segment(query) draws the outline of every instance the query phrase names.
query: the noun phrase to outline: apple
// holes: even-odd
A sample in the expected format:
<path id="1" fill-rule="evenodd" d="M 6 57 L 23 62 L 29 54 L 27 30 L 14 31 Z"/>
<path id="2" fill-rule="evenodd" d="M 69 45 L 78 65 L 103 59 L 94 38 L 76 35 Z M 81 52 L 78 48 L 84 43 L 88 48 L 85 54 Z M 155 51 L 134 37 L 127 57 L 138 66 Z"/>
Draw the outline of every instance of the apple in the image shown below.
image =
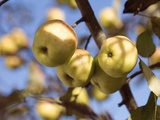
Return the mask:
<path id="1" fill-rule="evenodd" d="M 121 77 L 129 73 L 135 66 L 137 62 L 138 56 L 137 48 L 136 47 L 127 37 L 118 35 L 117 36 L 111 37 L 105 40 L 105 41 L 101 47 L 100 51 L 98 55 L 98 58 L 99 64 L 103 71 L 107 73 L 109 75 L 113 77 Z"/>
<path id="2" fill-rule="evenodd" d="M 106 94 L 102 92 L 97 88 L 93 86 L 92 85 L 91 93 L 94 98 L 99 101 L 102 101 L 108 98 L 109 94 Z"/>
<path id="3" fill-rule="evenodd" d="M 14 55 L 10 55 L 12 56 L 6 56 L 5 61 L 6 66 L 11 69 L 14 69 L 20 67 L 23 63 L 24 65 L 24 60 L 19 57 L 20 56 Z"/>
<path id="4" fill-rule="evenodd" d="M 114 28 L 112 27 L 117 28 L 121 28 L 122 26 L 122 22 L 120 18 L 118 16 L 116 12 L 113 8 L 109 7 L 105 7 L 107 8 L 103 8 L 100 12 L 100 17 L 99 15 L 100 22 L 104 28 L 105 27 L 107 29 Z"/>
<path id="5" fill-rule="evenodd" d="M 53 7 L 55 8 L 50 8 L 47 12 L 47 21 L 55 19 L 57 19 L 65 21 L 65 15 L 63 11 L 61 11 L 63 10 L 57 7 Z"/>
<path id="6" fill-rule="evenodd" d="M 109 76 L 109 75 L 102 70 L 99 64 L 99 63 L 98 59 L 99 55 L 96 55 L 94 59 L 95 69 L 93 70 L 95 70 L 91 80 L 91 84 L 96 88 L 102 92 L 106 94 L 110 94 L 115 92 L 120 89 L 125 82 L 127 75 L 125 75 L 121 77 L 117 78 Z"/>
<path id="7" fill-rule="evenodd" d="M 10 34 L 6 34 L 2 36 L 1 39 L 0 46 L 1 50 L 1 54 L 15 54 L 18 50 L 17 44 L 15 42 Z"/>
<path id="8" fill-rule="evenodd" d="M 74 9 L 77 8 L 77 2 L 76 4 L 75 0 L 69 0 L 69 6 Z"/>
<path id="9" fill-rule="evenodd" d="M 70 100 L 70 102 L 76 101 L 77 103 L 88 104 L 89 104 L 89 96 L 86 89 L 81 87 L 75 87 L 72 92 L 72 96 Z M 77 98 L 75 97 L 76 95 L 77 97 Z M 79 96 L 77 96 L 77 95 L 78 95 Z"/>
<path id="10" fill-rule="evenodd" d="M 69 0 L 55 0 L 60 4 L 67 4 Z"/>
<path id="11" fill-rule="evenodd" d="M 61 20 L 52 20 L 46 22 L 39 27 L 36 32 L 35 35 L 32 48 L 34 54 L 36 59 L 43 65 L 50 67 L 55 67 L 63 64 L 69 60 L 71 58 L 75 51 L 77 47 L 77 42 L 78 42 L 76 33 L 72 27 L 63 21 Z"/>
<path id="12" fill-rule="evenodd" d="M 160 47 L 157 47 L 155 51 L 152 55 L 150 59 L 151 60 L 151 64 L 156 64 L 154 63 L 160 62 Z"/>
<path id="13" fill-rule="evenodd" d="M 24 48 L 28 48 L 28 39 L 26 34 L 24 30 L 20 28 L 15 28 L 11 31 L 11 35 L 16 44 L 17 44 L 18 48 L 21 48 L 19 49 Z"/>
<path id="14" fill-rule="evenodd" d="M 44 101 L 38 101 L 36 107 L 36 109 L 39 115 L 40 116 L 45 119 L 50 120 L 57 120 L 63 110 L 63 107 L 57 104 L 51 103 Z"/>
<path id="15" fill-rule="evenodd" d="M 94 67 L 93 58 L 90 53 L 86 50 L 82 49 L 77 49 L 69 61 L 62 65 L 57 67 L 56 69 L 57 73 L 58 76 L 62 83 L 69 87 L 82 87 L 86 85 L 87 85 L 90 80 L 92 76 L 94 71 Z"/>

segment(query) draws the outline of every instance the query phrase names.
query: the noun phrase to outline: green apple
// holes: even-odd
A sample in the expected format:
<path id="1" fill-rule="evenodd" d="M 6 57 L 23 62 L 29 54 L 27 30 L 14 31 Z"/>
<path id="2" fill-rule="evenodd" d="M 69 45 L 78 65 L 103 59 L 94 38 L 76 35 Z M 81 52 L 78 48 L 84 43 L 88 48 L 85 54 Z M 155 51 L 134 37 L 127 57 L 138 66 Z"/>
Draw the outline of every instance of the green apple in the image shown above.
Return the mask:
<path id="1" fill-rule="evenodd" d="M 160 47 L 157 47 L 155 51 L 151 57 L 150 60 L 151 60 L 151 64 L 156 64 L 154 63 L 160 62 Z"/>
<path id="2" fill-rule="evenodd" d="M 24 65 L 24 60 L 19 57 L 20 56 L 14 55 L 10 55 L 12 56 L 6 56 L 5 63 L 8 68 L 13 69 L 14 69 L 21 66 L 23 63 Z"/>
<path id="3" fill-rule="evenodd" d="M 72 27 L 63 21 L 59 20 L 52 20 L 46 22 L 39 27 L 36 32 L 35 35 L 32 48 L 34 54 L 36 59 L 43 65 L 50 67 L 55 67 L 63 64 L 69 60 L 71 58 L 75 51 L 77 47 L 77 42 L 78 42 L 76 33 Z"/>
<path id="4" fill-rule="evenodd" d="M 122 22 L 120 18 L 118 16 L 116 12 L 113 8 L 109 7 L 107 7 L 103 9 L 100 11 L 100 17 L 99 15 L 100 21 L 100 22 L 104 28 L 105 27 L 107 29 L 113 28 L 113 27 L 117 28 L 121 28 L 122 26 Z"/>
<path id="5" fill-rule="evenodd" d="M 11 35 L 13 39 L 17 45 L 19 49 L 24 48 L 28 48 L 28 39 L 26 34 L 24 30 L 20 28 L 15 28 L 11 31 Z"/>
<path id="6" fill-rule="evenodd" d="M 57 70 L 57 74 L 62 83 L 69 87 L 81 87 L 87 85 L 91 78 L 93 74 L 94 70 L 93 58 L 89 52 L 83 49 L 77 49 L 69 61 L 62 65 L 57 67 L 56 70 Z"/>
<path id="7" fill-rule="evenodd" d="M 89 96 L 86 89 L 81 87 L 75 87 L 72 92 L 72 96 L 70 100 L 70 102 L 76 101 L 77 103 L 88 104 L 89 102 Z M 77 99 L 76 97 L 77 95 Z"/>
<path id="8" fill-rule="evenodd" d="M 53 7 L 55 8 L 50 8 L 47 12 L 47 21 L 55 19 L 57 19 L 65 21 L 65 15 L 62 9 L 61 9 L 57 7 Z"/>
<path id="9" fill-rule="evenodd" d="M 50 103 L 45 101 L 38 101 L 36 107 L 36 109 L 39 115 L 40 116 L 45 119 L 50 120 L 57 120 L 63 110 L 63 107 L 57 104 Z"/>
<path id="10" fill-rule="evenodd" d="M 107 73 L 109 75 L 113 77 L 121 77 L 129 73 L 135 66 L 137 62 L 138 56 L 137 48 L 136 47 L 127 37 L 118 35 L 117 36 L 111 37 L 105 40 L 105 41 L 102 46 L 98 55 L 98 58 L 99 64 L 103 71 Z"/>
<path id="11" fill-rule="evenodd" d="M 125 82 L 127 76 L 125 74 L 123 77 L 115 78 L 110 76 L 103 71 L 100 66 L 98 60 L 98 55 L 96 55 L 94 59 L 95 69 L 93 77 L 92 75 L 91 83 L 92 85 L 102 92 L 106 94 L 110 94 L 115 92 L 120 89 Z"/>
<path id="12" fill-rule="evenodd" d="M 13 39 L 11 35 L 10 34 L 6 34 L 2 36 L 1 39 L 0 46 L 2 55 L 3 54 L 14 54 L 18 51 L 18 47 L 16 43 Z"/>
<path id="13" fill-rule="evenodd" d="M 99 101 L 102 101 L 108 98 L 109 95 L 102 92 L 97 88 L 93 86 L 92 85 L 91 93 L 94 98 Z"/>

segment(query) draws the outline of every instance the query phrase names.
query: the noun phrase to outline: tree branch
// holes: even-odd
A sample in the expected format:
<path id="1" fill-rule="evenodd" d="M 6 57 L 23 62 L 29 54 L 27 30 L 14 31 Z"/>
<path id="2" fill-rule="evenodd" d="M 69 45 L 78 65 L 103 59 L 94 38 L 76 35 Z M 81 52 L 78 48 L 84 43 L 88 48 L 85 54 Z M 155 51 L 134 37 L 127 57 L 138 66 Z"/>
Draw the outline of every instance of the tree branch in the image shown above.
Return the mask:
<path id="1" fill-rule="evenodd" d="M 0 6 L 1 6 L 8 1 L 10 0 L 3 0 L 0 2 Z"/>
<path id="2" fill-rule="evenodd" d="M 103 43 L 106 39 L 106 36 L 99 24 L 96 18 L 95 17 L 94 13 L 88 1 L 89 0 L 75 0 L 79 9 L 80 9 L 82 15 L 85 20 L 85 22 L 90 31 L 92 36 L 94 39 L 98 47 L 100 48 Z"/>
<path id="3" fill-rule="evenodd" d="M 88 1 L 89 0 L 75 0 L 80 11 L 81 11 L 82 17 L 86 18 L 85 19 L 85 22 L 90 31 L 92 36 L 96 43 L 100 50 L 101 46 L 106 39 L 106 36 L 99 24 L 96 18 L 95 17 L 94 13 Z M 134 111 L 137 107 L 137 105 L 133 97 L 132 93 L 130 89 L 129 84 L 125 83 L 120 90 L 121 95 L 123 99 L 123 101 L 122 101 L 126 106 L 130 113 Z"/>

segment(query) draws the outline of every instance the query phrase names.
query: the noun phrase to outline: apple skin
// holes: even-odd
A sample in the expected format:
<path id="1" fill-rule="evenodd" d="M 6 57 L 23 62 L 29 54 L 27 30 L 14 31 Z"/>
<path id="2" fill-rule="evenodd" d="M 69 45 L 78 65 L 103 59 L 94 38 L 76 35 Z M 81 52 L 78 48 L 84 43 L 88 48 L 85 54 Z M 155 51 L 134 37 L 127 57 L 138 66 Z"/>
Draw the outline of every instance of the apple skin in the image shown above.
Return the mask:
<path id="1" fill-rule="evenodd" d="M 10 54 L 14 54 L 18 51 L 18 47 L 16 43 L 13 39 L 11 35 L 10 34 L 6 34 L 2 36 L 1 39 L 0 43 L 1 53 L 3 55 L 5 55 L 8 54 L 6 55 Z"/>
<path id="2" fill-rule="evenodd" d="M 43 24 L 37 29 L 34 39 L 32 49 L 36 59 L 43 65 L 50 67 L 55 67 L 63 64 L 69 60 L 71 58 L 75 51 L 77 47 L 77 42 L 78 42 L 76 33 L 72 27 L 66 23 L 60 20 L 50 20 L 52 21 L 48 21 Z"/>
<path id="3" fill-rule="evenodd" d="M 104 28 L 109 29 L 114 27 L 115 28 L 121 28 L 122 26 L 123 25 L 121 20 L 118 16 L 116 12 L 113 8 L 109 7 L 107 7 L 103 9 L 100 11 L 100 17 L 99 15 L 100 21 L 100 22 Z"/>
<path id="4" fill-rule="evenodd" d="M 154 63 L 160 62 L 160 47 L 157 47 L 155 51 L 152 55 L 150 59 L 151 60 L 151 64 L 156 64 Z"/>
<path id="5" fill-rule="evenodd" d="M 138 56 L 137 48 L 136 47 L 127 37 L 118 35 L 117 36 L 111 37 L 105 40 L 105 41 L 102 46 L 98 55 L 98 58 L 99 64 L 103 71 L 107 73 L 109 75 L 113 77 L 121 77 L 129 73 L 135 66 L 137 62 Z"/>
<path id="6" fill-rule="evenodd" d="M 100 56 L 96 55 L 94 59 L 95 69 L 94 68 L 94 73 L 91 80 L 91 84 L 95 87 L 102 92 L 106 94 L 110 94 L 115 92 L 120 89 L 125 82 L 125 81 L 127 77 L 127 75 L 122 76 L 124 77 L 115 78 L 110 76 L 103 71 L 99 65 L 98 58 Z"/>
<path id="7" fill-rule="evenodd" d="M 37 101 L 36 109 L 39 115 L 40 116 L 45 119 L 50 120 L 57 120 L 63 110 L 63 107 L 57 104 L 50 103 L 45 101 L 39 101 L 38 103 Z"/>
<path id="8" fill-rule="evenodd" d="M 83 49 L 77 49 L 69 61 L 62 65 L 57 67 L 56 69 L 57 73 L 58 76 L 62 83 L 69 87 L 82 87 L 86 85 L 87 85 L 87 84 L 90 80 L 92 76 L 94 71 L 94 67 L 93 58 L 89 52 Z"/>
<path id="9" fill-rule="evenodd" d="M 55 8 L 50 8 L 47 13 L 47 21 L 55 19 L 57 19 L 65 21 L 65 15 L 63 11 L 61 11 L 63 10 L 57 7 L 53 7 Z"/>
<path id="10" fill-rule="evenodd" d="M 5 63 L 8 68 L 13 69 L 17 68 L 24 64 L 24 60 L 19 57 L 20 56 L 14 55 L 9 55 L 11 56 L 6 56 Z"/>
<path id="11" fill-rule="evenodd" d="M 76 100 L 77 103 L 88 104 L 89 104 L 89 96 L 86 89 L 81 87 L 75 87 L 72 92 L 72 96 L 70 100 L 70 102 L 72 102 Z M 75 98 L 76 95 L 78 95 L 76 99 Z"/>
<path id="12" fill-rule="evenodd" d="M 93 86 L 92 85 L 91 93 L 94 98 L 99 101 L 102 101 L 108 98 L 109 94 L 106 94 L 102 92 L 97 88 Z"/>
<path id="13" fill-rule="evenodd" d="M 28 48 L 28 39 L 26 34 L 24 30 L 20 28 L 15 28 L 11 31 L 11 35 L 13 39 L 17 45 L 19 49 Z"/>

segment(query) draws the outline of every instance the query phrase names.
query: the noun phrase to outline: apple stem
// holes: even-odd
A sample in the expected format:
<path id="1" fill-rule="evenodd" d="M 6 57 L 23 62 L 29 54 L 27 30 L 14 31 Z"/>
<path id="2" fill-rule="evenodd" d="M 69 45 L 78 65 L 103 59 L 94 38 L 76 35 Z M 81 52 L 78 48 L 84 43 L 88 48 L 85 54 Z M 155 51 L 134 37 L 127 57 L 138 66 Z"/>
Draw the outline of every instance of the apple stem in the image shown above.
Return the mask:
<path id="1" fill-rule="evenodd" d="M 114 55 L 110 52 L 108 55 L 108 57 L 112 57 Z"/>
<path id="2" fill-rule="evenodd" d="M 75 80 L 67 74 L 66 73 L 65 77 L 70 80 Z"/>
<path id="3" fill-rule="evenodd" d="M 77 21 L 75 21 L 77 22 L 70 27 L 74 28 L 75 27 L 80 23 L 85 21 L 85 18 L 83 17 L 81 18 Z"/>

